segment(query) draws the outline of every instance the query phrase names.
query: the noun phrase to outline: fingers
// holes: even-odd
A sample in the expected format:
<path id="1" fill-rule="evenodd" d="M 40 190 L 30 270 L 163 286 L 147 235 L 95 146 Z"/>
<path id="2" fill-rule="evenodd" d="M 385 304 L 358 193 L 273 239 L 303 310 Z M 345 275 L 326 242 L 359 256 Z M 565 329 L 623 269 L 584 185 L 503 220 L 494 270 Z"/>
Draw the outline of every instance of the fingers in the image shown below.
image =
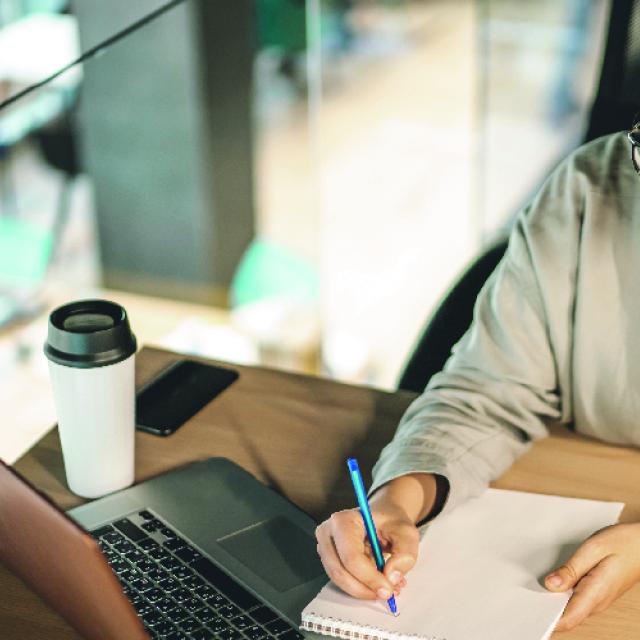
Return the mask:
<path id="1" fill-rule="evenodd" d="M 366 536 L 361 516 L 356 510 L 336 512 L 316 529 L 316 537 L 318 541 L 318 552 L 326 572 L 332 581 L 345 592 L 357 598 L 370 599 L 380 598 L 387 599 L 393 594 L 393 587 L 377 569 L 372 559 L 367 555 L 365 541 Z"/>
<path id="2" fill-rule="evenodd" d="M 573 594 L 555 630 L 562 631 L 573 629 L 592 613 L 603 610 L 617 597 L 618 593 L 616 577 L 617 573 L 617 558 L 612 555 L 606 557 L 584 576 L 580 579 L 575 587 Z"/>
<path id="3" fill-rule="evenodd" d="M 321 532 L 318 538 L 318 544 L 317 549 L 326 572 L 330 579 L 345 592 L 354 597 L 362 599 L 373 599 L 377 598 L 377 594 L 349 574 L 344 568 L 338 556 L 332 539 L 325 540 Z"/>
<path id="4" fill-rule="evenodd" d="M 354 597 L 369 599 L 378 598 L 387 600 L 394 592 L 398 592 L 407 584 L 403 574 L 415 564 L 418 546 L 418 530 L 409 523 L 394 523 L 386 527 L 382 524 L 380 531 L 384 541 L 384 546 L 391 554 L 387 560 L 384 574 L 378 571 L 370 550 L 361 516 L 357 510 L 348 510 L 334 514 L 317 528 L 318 552 L 326 572 L 336 585 Z"/>
<path id="5" fill-rule="evenodd" d="M 356 511 L 346 511 L 333 514 L 330 519 L 332 527 L 331 534 L 338 556 L 346 570 L 359 581 L 376 593 L 380 592 L 380 598 L 389 598 L 393 593 L 393 586 L 384 574 L 378 571 L 374 562 L 369 559 L 365 553 L 365 533 L 361 516 Z"/>
<path id="6" fill-rule="evenodd" d="M 574 587 L 580 579 L 584 576 L 604 558 L 607 554 L 601 542 L 598 538 L 589 538 L 583 543 L 568 561 L 545 578 L 545 587 L 551 591 L 558 592 L 565 591 Z"/>
<path id="7" fill-rule="evenodd" d="M 419 533 L 416 527 L 407 523 L 406 525 L 401 525 L 387 535 L 392 551 L 391 555 L 386 562 L 384 572 L 394 586 L 402 586 L 406 581 L 404 578 L 405 574 L 411 570 L 416 562 L 418 553 L 419 537 Z"/>

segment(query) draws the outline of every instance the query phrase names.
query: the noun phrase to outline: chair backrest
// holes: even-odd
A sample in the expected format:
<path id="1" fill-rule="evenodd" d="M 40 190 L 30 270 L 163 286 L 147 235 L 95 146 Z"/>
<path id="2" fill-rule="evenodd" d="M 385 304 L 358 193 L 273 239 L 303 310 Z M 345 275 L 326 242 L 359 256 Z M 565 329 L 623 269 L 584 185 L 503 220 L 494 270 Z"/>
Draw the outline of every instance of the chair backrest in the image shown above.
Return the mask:
<path id="1" fill-rule="evenodd" d="M 597 93 L 590 111 L 584 142 L 631 126 L 633 116 L 640 106 L 640 0 L 611 0 L 607 36 Z M 452 348 L 467 330 L 473 318 L 473 310 L 478 293 L 503 256 L 508 244 L 506 237 L 484 250 L 461 275 L 453 285 L 435 312 L 430 318 L 399 379 L 398 389 L 421 392 L 433 374 L 441 371 L 451 352 Z"/>
<path id="2" fill-rule="evenodd" d="M 591 109 L 585 137 L 585 143 L 596 138 L 631 126 L 633 117 L 640 105 L 640 0 L 611 0 L 607 37 L 597 92 Z"/>

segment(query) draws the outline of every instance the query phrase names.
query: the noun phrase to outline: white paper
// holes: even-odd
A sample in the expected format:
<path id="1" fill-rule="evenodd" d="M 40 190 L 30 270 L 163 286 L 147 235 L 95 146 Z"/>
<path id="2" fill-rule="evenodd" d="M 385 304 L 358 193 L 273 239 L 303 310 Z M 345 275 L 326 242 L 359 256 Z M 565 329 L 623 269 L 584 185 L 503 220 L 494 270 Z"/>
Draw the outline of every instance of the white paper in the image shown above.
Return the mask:
<path id="1" fill-rule="evenodd" d="M 616 522 L 624 505 L 620 503 L 595 501 L 493 489 L 488 489 L 481 497 L 472 499 L 429 525 L 421 541 L 418 563 L 407 576 L 407 585 L 396 599 L 400 616 L 393 617 L 384 603 L 377 601 L 361 601 L 346 595 L 330 582 L 303 611 L 303 622 L 309 614 L 382 630 L 370 634 L 385 638 L 415 634 L 424 638 L 450 640 L 543 640 L 549 637 L 570 597 L 570 593 L 552 594 L 543 587 L 543 577 L 570 557 L 577 547 L 594 531 Z"/>

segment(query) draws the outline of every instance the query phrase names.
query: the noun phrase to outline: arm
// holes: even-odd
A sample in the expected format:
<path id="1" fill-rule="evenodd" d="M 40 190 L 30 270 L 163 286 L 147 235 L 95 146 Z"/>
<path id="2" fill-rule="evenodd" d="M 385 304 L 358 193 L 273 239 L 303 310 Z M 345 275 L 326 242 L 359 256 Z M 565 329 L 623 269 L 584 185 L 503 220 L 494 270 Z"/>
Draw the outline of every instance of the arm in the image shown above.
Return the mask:
<path id="1" fill-rule="evenodd" d="M 391 555 L 382 577 L 368 558 L 363 528 L 356 510 L 339 512 L 317 528 L 319 554 L 331 578 L 348 593 L 361 598 L 388 597 L 390 590 L 403 585 L 404 576 L 415 563 L 418 541 L 416 523 L 436 515 L 444 502 L 444 511 L 483 491 L 489 482 L 502 474 L 533 440 L 546 436 L 546 422 L 571 419 L 570 369 L 573 310 L 583 203 L 580 158 L 572 157 L 554 173 L 533 203 L 520 215 L 504 258 L 479 295 L 472 325 L 455 349 L 443 372 L 433 377 L 424 393 L 415 400 L 404 416 L 393 440 L 383 451 L 374 469 L 372 509 L 383 545 Z"/>
<path id="2" fill-rule="evenodd" d="M 393 441 L 384 449 L 374 469 L 372 491 L 405 474 L 430 473 L 444 476 L 450 484 L 444 511 L 483 491 L 489 482 L 500 476 L 534 441 L 547 435 L 546 424 L 551 421 L 570 421 L 572 417 L 570 374 L 574 303 L 582 218 L 582 205 L 580 159 L 570 158 L 554 173 L 536 199 L 520 216 L 513 230 L 505 257 L 485 285 L 478 298 L 471 327 L 456 346 L 443 371 L 432 378 L 425 392 L 414 401 L 401 421 Z"/>

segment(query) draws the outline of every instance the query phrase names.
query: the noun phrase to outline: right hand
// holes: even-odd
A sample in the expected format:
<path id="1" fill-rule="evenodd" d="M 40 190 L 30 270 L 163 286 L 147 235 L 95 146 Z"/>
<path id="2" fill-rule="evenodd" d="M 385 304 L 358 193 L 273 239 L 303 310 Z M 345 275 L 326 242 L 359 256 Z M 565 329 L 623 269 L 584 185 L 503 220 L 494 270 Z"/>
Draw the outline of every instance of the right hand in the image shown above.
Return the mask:
<path id="1" fill-rule="evenodd" d="M 406 583 L 405 575 L 415 564 L 418 552 L 419 534 L 414 522 L 403 508 L 392 502 L 372 502 L 371 509 L 383 553 L 386 557 L 384 572 L 379 572 L 376 567 L 373 553 L 367 538 L 363 520 L 357 508 L 334 513 L 316 529 L 317 547 L 322 563 L 330 579 L 345 592 L 357 598 L 387 600 L 394 593 L 399 593 Z"/>

